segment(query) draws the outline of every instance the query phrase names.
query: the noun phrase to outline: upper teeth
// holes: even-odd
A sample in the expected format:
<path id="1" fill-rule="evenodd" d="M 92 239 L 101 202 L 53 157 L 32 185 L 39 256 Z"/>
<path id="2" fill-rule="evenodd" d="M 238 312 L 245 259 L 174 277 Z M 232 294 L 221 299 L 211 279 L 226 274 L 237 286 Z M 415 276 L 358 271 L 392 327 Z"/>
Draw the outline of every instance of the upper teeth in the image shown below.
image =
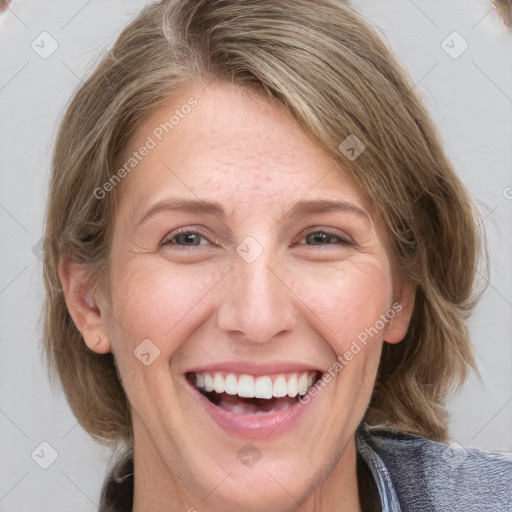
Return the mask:
<path id="1" fill-rule="evenodd" d="M 253 377 L 252 375 L 244 374 L 239 375 L 232 373 L 225 374 L 218 372 L 212 374 L 208 373 L 194 373 L 196 387 L 203 389 L 208 392 L 214 391 L 218 393 L 226 393 L 232 395 L 237 395 L 244 398 L 256 398 L 269 399 L 273 397 L 294 397 L 298 395 L 305 395 L 314 382 L 315 372 L 310 372 L 306 371 L 301 373 L 280 374 L 276 376 L 261 376 Z"/>

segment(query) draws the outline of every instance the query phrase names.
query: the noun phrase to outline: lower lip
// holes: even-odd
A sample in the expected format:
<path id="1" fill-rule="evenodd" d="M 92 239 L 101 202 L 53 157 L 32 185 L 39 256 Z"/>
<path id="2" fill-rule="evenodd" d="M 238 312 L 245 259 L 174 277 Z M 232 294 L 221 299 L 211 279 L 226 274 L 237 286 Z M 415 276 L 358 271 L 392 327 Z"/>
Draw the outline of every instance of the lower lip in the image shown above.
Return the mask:
<path id="1" fill-rule="evenodd" d="M 236 414 L 221 407 L 215 405 L 211 402 L 199 391 L 192 384 L 188 383 L 200 403 L 211 417 L 225 430 L 231 434 L 237 435 L 245 439 L 259 440 L 266 439 L 271 439 L 283 434 L 299 422 L 300 419 L 311 406 L 313 401 L 312 399 L 306 403 L 300 402 L 286 409 L 274 412 L 252 415 L 254 414 Z"/>

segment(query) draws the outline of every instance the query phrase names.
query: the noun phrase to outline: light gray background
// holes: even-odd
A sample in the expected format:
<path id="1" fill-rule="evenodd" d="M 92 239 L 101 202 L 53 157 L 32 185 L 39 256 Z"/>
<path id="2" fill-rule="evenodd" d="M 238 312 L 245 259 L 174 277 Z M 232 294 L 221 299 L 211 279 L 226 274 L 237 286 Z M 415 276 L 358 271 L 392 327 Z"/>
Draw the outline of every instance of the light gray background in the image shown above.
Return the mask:
<path id="1" fill-rule="evenodd" d="M 109 454 L 90 439 L 78 425 L 61 395 L 52 393 L 39 353 L 40 330 L 37 322 L 42 298 L 41 263 L 32 250 L 41 237 L 51 146 L 60 116 L 70 97 L 106 46 L 112 42 L 123 25 L 147 2 L 143 0 L 14 0 L 11 11 L 0 15 L 0 222 L 2 238 L 0 277 L 1 345 L 0 370 L 0 512 L 95 512 Z M 488 238 L 492 269 L 490 286 L 470 323 L 482 381 L 473 374 L 461 392 L 451 400 L 451 438 L 462 446 L 501 450 L 512 450 L 512 349 L 511 336 L 512 170 L 512 33 L 504 28 L 488 0 L 353 0 L 352 4 L 373 21 L 383 31 L 421 91 L 442 134 L 447 151 L 467 186 L 487 211 L 484 223 Z M 455 30 L 470 44 L 467 50 L 455 60 L 440 45 Z M 30 47 L 33 41 L 40 46 L 44 30 L 59 43 L 57 50 L 45 60 Z M 40 464 L 51 462 L 50 448 L 37 448 L 45 440 L 59 453 L 54 463 L 44 471 L 31 457 L 32 451 Z M 462 41 L 451 38 L 446 41 L 457 51 Z"/>

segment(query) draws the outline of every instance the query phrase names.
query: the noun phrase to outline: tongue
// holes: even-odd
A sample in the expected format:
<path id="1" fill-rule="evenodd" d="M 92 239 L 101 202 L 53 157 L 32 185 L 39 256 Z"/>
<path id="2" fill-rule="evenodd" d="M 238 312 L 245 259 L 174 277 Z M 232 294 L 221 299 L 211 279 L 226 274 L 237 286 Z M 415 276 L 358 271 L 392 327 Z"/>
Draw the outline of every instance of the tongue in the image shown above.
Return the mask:
<path id="1" fill-rule="evenodd" d="M 289 397 L 267 399 L 249 398 L 242 398 L 237 395 L 230 395 L 226 393 L 219 394 L 217 405 L 236 414 L 258 414 L 275 412 L 286 409 L 297 403 L 297 399 Z"/>

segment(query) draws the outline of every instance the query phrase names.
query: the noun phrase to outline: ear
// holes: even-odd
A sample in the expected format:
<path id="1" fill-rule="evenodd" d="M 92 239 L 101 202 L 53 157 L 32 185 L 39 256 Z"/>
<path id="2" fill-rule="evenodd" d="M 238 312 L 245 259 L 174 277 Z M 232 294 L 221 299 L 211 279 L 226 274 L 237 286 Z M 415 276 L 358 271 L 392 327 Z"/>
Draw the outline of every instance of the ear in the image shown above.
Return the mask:
<path id="1" fill-rule="evenodd" d="M 91 277 L 90 267 L 71 256 L 64 256 L 59 264 L 58 272 L 68 310 L 77 328 L 82 335 L 87 346 L 96 353 L 104 354 L 111 351 L 111 345 L 102 313 L 95 295 L 95 283 Z"/>
<path id="2" fill-rule="evenodd" d="M 393 303 L 388 311 L 387 315 L 390 320 L 385 326 L 383 339 L 387 342 L 393 344 L 399 343 L 405 336 L 409 327 L 410 321 L 414 307 L 415 301 L 416 288 L 406 282 L 402 282 L 397 290 L 395 290 L 394 299 Z"/>

